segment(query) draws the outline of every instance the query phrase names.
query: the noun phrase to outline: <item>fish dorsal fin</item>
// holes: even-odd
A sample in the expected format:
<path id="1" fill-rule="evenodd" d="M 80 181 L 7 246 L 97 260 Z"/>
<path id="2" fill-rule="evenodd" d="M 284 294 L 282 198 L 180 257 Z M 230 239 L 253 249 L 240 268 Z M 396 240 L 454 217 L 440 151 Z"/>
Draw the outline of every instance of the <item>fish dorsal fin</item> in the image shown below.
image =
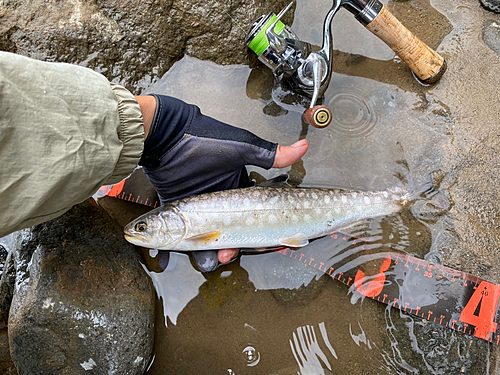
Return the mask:
<path id="1" fill-rule="evenodd" d="M 292 187 L 290 186 L 292 185 L 288 184 L 289 176 L 286 174 L 281 174 L 281 175 L 265 181 L 255 186 L 260 187 L 282 187 L 280 188 L 287 187 Z"/>
<path id="2" fill-rule="evenodd" d="M 294 235 L 289 237 L 283 237 L 279 239 L 280 245 L 290 247 L 303 247 L 309 244 L 309 240 L 308 239 L 305 235 L 301 233 L 298 233 Z"/>
<path id="3" fill-rule="evenodd" d="M 187 241 L 197 245 L 206 244 L 218 238 L 222 232 L 223 231 L 211 231 L 213 232 L 208 232 L 189 237 L 184 240 Z"/>

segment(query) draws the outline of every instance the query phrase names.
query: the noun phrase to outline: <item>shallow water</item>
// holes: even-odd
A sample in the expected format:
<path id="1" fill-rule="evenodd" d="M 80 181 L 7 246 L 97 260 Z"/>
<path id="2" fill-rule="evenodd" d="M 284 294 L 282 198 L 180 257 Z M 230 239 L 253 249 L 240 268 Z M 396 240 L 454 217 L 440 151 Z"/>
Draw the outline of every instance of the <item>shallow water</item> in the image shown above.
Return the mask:
<path id="1" fill-rule="evenodd" d="M 484 11 L 476 1 L 382 1 L 410 29 L 448 60 L 448 71 L 438 84 L 428 87 L 421 86 L 389 48 L 367 31 L 346 11 L 342 10 L 334 19 L 334 72 L 324 100 L 334 113 L 334 121 L 326 130 L 303 126 L 301 116 L 307 101 L 280 86 L 274 87 L 272 75 L 266 67 L 224 66 L 185 57 L 147 91 L 172 95 L 198 105 L 205 114 L 249 130 L 269 140 L 285 145 L 307 137 L 311 148 L 304 158 L 289 169 L 290 183 L 302 186 L 342 187 L 351 189 L 378 190 L 401 184 L 396 174 L 405 172 L 401 160 L 407 163 L 415 184 L 425 181 L 429 174 L 442 183 L 440 188 L 454 204 L 451 210 L 434 220 L 417 220 L 410 212 L 372 222 L 368 234 L 372 239 L 372 252 L 387 248 L 435 260 L 498 283 L 500 279 L 495 267 L 499 234 L 495 222 L 498 204 L 491 204 L 499 195 L 494 166 L 498 164 L 498 133 L 495 122 L 498 117 L 498 55 L 481 40 L 482 26 L 498 16 Z M 317 270 L 277 253 L 243 255 L 239 260 L 207 276 L 196 271 L 187 255 L 171 252 L 168 270 L 158 272 L 158 257 L 145 257 L 158 294 L 156 355 L 149 374 L 334 374 L 348 371 L 353 374 L 494 374 L 494 348 L 481 341 L 401 313 L 371 300 L 357 298 L 346 286 Z M 322 19 L 329 7 L 328 3 L 310 0 L 298 3 L 292 28 L 305 41 L 321 44 Z M 252 168 L 251 176 L 258 181 L 271 178 L 284 172 Z M 339 243 L 335 250 L 355 256 L 361 249 Z"/>

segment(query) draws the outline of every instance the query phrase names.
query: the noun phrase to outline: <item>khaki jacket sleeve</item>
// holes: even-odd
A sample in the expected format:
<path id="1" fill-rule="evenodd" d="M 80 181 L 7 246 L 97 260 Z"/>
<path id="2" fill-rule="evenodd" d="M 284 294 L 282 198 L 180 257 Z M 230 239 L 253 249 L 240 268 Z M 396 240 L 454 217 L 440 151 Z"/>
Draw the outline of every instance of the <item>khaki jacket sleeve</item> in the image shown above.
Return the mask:
<path id="1" fill-rule="evenodd" d="M 103 76 L 89 69 L 70 64 L 42 62 L 11 53 L 0 52 L 0 237 L 17 230 L 43 222 L 61 215 L 74 205 L 93 195 L 102 185 L 118 182 L 132 172 L 137 165 L 143 150 L 143 125 L 140 107 L 131 93 L 122 87 L 112 84 Z"/>

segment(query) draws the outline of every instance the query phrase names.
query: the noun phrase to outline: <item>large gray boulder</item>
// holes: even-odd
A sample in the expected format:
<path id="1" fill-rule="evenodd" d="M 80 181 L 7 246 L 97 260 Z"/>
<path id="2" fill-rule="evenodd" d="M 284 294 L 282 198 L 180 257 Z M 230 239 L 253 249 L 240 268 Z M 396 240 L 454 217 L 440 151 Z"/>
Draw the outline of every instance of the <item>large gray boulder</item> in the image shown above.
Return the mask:
<path id="1" fill-rule="evenodd" d="M 16 280 L 8 324 L 9 340 L 11 354 L 20 374 L 74 374 L 89 371 L 94 374 L 143 374 L 152 356 L 154 329 L 154 313 L 155 295 L 151 280 L 142 267 L 137 249 L 124 240 L 121 228 L 100 208 L 85 201 L 57 219 L 16 233 L 13 243 L 16 269 Z"/>
<path id="2" fill-rule="evenodd" d="M 256 58 L 248 53 L 244 40 L 249 27 L 258 17 L 271 11 L 277 13 L 287 4 L 289 0 L 278 0 L 271 2 L 235 0 L 202 2 L 198 1 L 154 0 L 140 1 L 98 0 L 92 1 L 70 0 L 53 1 L 37 0 L 5 0 L 0 2 L 0 50 L 13 52 L 47 61 L 56 61 L 81 64 L 102 73 L 109 79 L 122 84 L 137 94 L 161 76 L 177 61 L 187 54 L 197 58 L 223 64 L 248 63 L 249 58 Z M 293 11 L 287 14 L 283 20 L 290 25 Z"/>

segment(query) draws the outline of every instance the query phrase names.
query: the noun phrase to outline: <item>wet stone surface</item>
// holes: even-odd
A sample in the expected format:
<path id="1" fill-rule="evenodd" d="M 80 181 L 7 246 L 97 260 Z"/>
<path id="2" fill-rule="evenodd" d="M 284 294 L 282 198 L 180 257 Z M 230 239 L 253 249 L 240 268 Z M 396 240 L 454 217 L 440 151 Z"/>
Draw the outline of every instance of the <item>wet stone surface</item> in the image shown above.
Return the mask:
<path id="1" fill-rule="evenodd" d="M 14 252 L 10 251 L 5 262 L 3 271 L 2 275 L 0 279 L 0 329 L 7 327 L 9 312 L 12 300 L 16 276 L 16 271 L 14 261 Z"/>
<path id="2" fill-rule="evenodd" d="M 0 330 L 0 373 L 4 375 L 17 375 L 18 373 L 16 368 L 11 358 L 9 349 L 8 334 L 7 328 L 5 328 Z"/>
<path id="3" fill-rule="evenodd" d="M 0 242 L 0 263 L 2 267 L 0 282 L 0 373 L 6 375 L 17 374 L 17 371 L 11 357 L 9 347 L 7 326 L 9 311 L 12 299 L 15 280 L 15 271 L 13 254 L 12 252 L 8 253 L 7 248 L 8 247 L 6 238 L 2 238 L 3 246 Z"/>
<path id="4" fill-rule="evenodd" d="M 103 210 L 85 201 L 58 219 L 16 233 L 13 243 L 15 254 L 16 281 L 8 326 L 11 355 L 21 374 L 50 373 L 80 373 L 91 370 L 95 373 L 143 374 L 152 355 L 154 310 L 154 293 L 151 281 L 142 269 L 137 249 L 124 240 L 119 226 L 115 224 Z"/>
<path id="5" fill-rule="evenodd" d="M 0 245 L 0 275 L 2 274 L 4 269 L 6 260 L 8 255 L 8 252 L 6 248 L 1 244 Z"/>
<path id="6" fill-rule="evenodd" d="M 480 0 L 481 3 L 484 8 L 491 11 L 496 13 L 500 13 L 500 0 Z"/>
<path id="7" fill-rule="evenodd" d="M 496 20 L 487 20 L 483 26 L 483 30 L 482 37 L 487 46 L 491 48 L 494 51 L 500 56 L 500 21 Z"/>

